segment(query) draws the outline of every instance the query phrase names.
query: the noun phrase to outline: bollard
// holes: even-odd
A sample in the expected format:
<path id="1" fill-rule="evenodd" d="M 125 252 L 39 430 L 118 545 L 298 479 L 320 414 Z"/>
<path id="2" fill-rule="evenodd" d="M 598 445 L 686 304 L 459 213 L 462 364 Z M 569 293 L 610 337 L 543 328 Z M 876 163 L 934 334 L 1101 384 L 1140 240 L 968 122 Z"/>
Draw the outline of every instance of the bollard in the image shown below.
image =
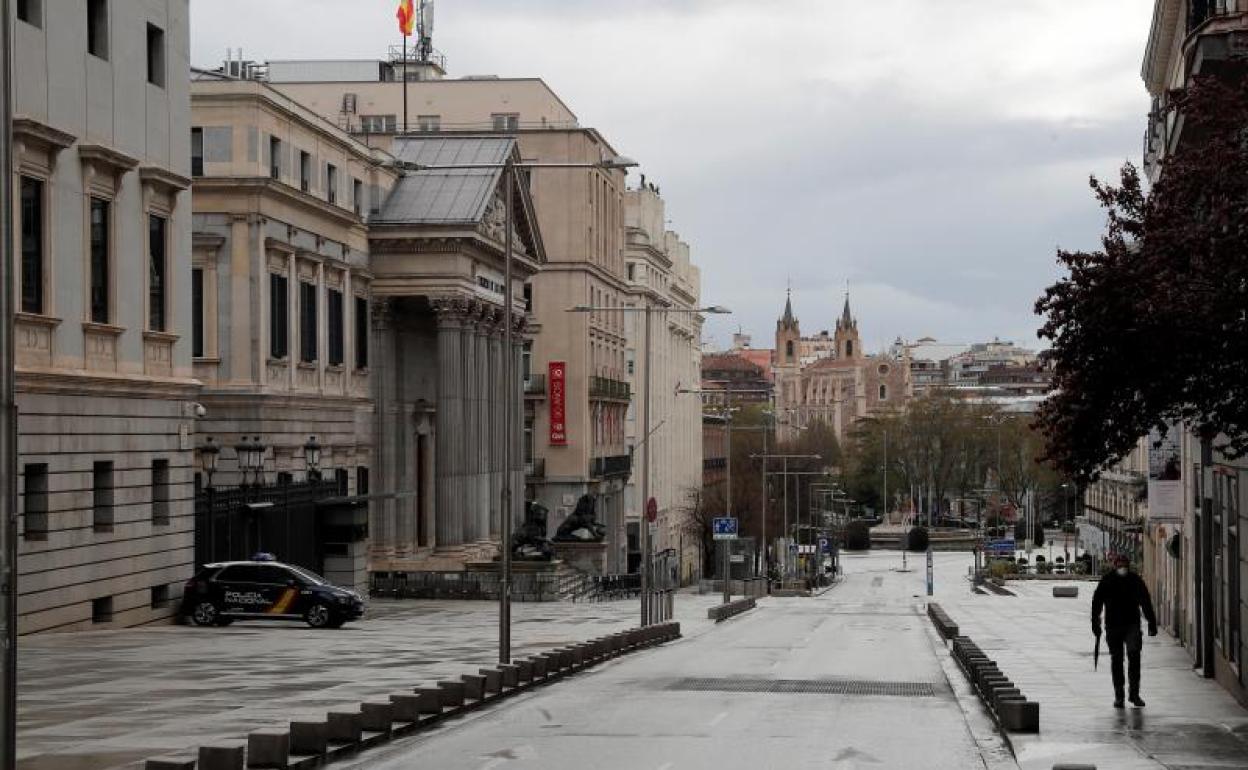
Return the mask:
<path id="1" fill-rule="evenodd" d="M 351 744 L 358 743 L 362 737 L 361 714 L 357 712 L 331 712 L 327 714 L 327 739 L 330 744 Z"/>
<path id="2" fill-rule="evenodd" d="M 418 688 L 413 691 L 417 701 L 416 707 L 420 715 L 440 715 L 443 711 L 443 691 L 439 688 Z"/>
<path id="3" fill-rule="evenodd" d="M 285 768 L 289 765 L 290 745 L 290 733 L 285 730 L 269 728 L 250 732 L 247 737 L 246 764 L 248 768 Z"/>
<path id="4" fill-rule="evenodd" d="M 1077 598 L 1078 594 L 1078 586 L 1054 586 L 1052 589 L 1052 596 L 1055 598 Z"/>
<path id="5" fill-rule="evenodd" d="M 196 760 L 192 758 L 191 759 L 175 757 L 157 757 L 147 759 L 144 764 L 144 770 L 195 770 Z"/>
<path id="6" fill-rule="evenodd" d="M 386 702 L 366 702 L 361 704 L 361 716 L 360 723 L 362 731 L 385 733 L 390 732 L 393 724 L 393 705 L 387 700 Z"/>
<path id="7" fill-rule="evenodd" d="M 464 690 L 464 696 L 465 700 L 479 701 L 484 699 L 485 695 L 485 677 L 479 675 L 463 674 L 461 678 Z"/>
<path id="8" fill-rule="evenodd" d="M 394 721 L 400 723 L 411 723 L 418 722 L 423 712 L 420 709 L 421 699 L 419 695 L 402 693 L 389 695 L 390 703 L 393 709 L 392 716 Z"/>
<path id="9" fill-rule="evenodd" d="M 326 753 L 328 749 L 328 726 L 327 722 L 296 721 L 289 724 L 290 748 L 290 753 L 296 755 L 320 756 Z"/>
<path id="10" fill-rule="evenodd" d="M 1003 700 L 997 710 L 1004 729 L 1017 732 L 1039 732 L 1039 704 L 1030 701 Z"/>
<path id="11" fill-rule="evenodd" d="M 449 681 L 440 681 L 436 684 L 442 693 L 442 705 L 445 707 L 453 707 L 457 708 L 464 705 L 465 696 L 465 688 L 463 682 Z"/>
<path id="12" fill-rule="evenodd" d="M 534 671 L 532 662 L 527 660 L 521 660 L 514 663 L 516 667 L 517 671 L 518 682 L 522 684 L 530 682 L 534 677 Z"/>
<path id="13" fill-rule="evenodd" d="M 519 670 L 517 665 L 513 664 L 502 664 L 497 667 L 501 673 L 501 683 L 503 688 L 513 688 L 517 686 L 519 682 Z"/>
<path id="14" fill-rule="evenodd" d="M 530 661 L 532 668 L 532 679 L 539 680 L 546 678 L 547 674 L 547 662 L 545 658 L 541 656 L 534 656 Z"/>
<path id="15" fill-rule="evenodd" d="M 217 745 L 201 746 L 198 750 L 198 770 L 244 770 L 244 754 L 245 748 L 243 744 L 215 744 Z"/>

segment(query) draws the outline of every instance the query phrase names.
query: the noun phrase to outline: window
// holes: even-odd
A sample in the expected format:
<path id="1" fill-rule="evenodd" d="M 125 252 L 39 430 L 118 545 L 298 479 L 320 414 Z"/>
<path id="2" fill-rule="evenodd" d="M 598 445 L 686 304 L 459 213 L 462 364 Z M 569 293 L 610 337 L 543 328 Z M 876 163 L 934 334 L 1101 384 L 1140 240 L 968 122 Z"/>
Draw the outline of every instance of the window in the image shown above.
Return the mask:
<path id="1" fill-rule="evenodd" d="M 160 609 L 166 607 L 169 603 L 170 594 L 168 584 L 150 587 L 150 609 Z"/>
<path id="2" fill-rule="evenodd" d="M 113 618 L 113 596 L 92 599 L 92 623 L 104 623 L 111 622 Z"/>
<path id="3" fill-rule="evenodd" d="M 882 383 L 879 387 L 879 401 L 887 401 L 887 386 Z"/>
<path id="4" fill-rule="evenodd" d="M 499 131 L 509 131 L 518 130 L 519 124 L 519 115 L 515 113 L 496 113 L 491 115 L 494 130 Z"/>
<path id="5" fill-rule="evenodd" d="M 309 191 L 311 184 L 311 157 L 309 153 L 300 150 L 300 189 L 305 192 Z"/>
<path id="6" fill-rule="evenodd" d="M 327 337 L 328 341 L 327 358 L 327 363 L 331 365 L 342 365 L 344 358 L 344 330 L 343 297 L 342 292 L 330 289 L 327 293 Z"/>
<path id="7" fill-rule="evenodd" d="M 331 204 L 336 204 L 337 194 L 337 168 L 332 164 L 327 164 L 326 171 L 327 201 Z"/>
<path id="8" fill-rule="evenodd" d="M 289 354 L 289 323 L 288 280 L 286 276 L 275 274 L 270 274 L 270 354 L 272 358 L 279 359 L 286 358 Z"/>
<path id="9" fill-rule="evenodd" d="M 269 142 L 270 170 L 270 177 L 275 180 L 281 180 L 281 165 L 282 147 L 280 139 L 270 135 Z"/>
<path id="10" fill-rule="evenodd" d="M 166 525 L 170 523 L 169 506 L 170 478 L 168 459 L 156 459 L 152 461 L 151 474 L 151 495 L 152 523 L 159 525 Z"/>
<path id="11" fill-rule="evenodd" d="M 307 363 L 315 362 L 317 358 L 317 288 L 315 284 L 300 281 L 299 286 L 300 333 L 300 361 Z"/>
<path id="12" fill-rule="evenodd" d="M 36 27 L 42 27 L 42 15 L 41 0 L 18 0 L 17 5 L 17 18 Z"/>
<path id="13" fill-rule="evenodd" d="M 114 465 L 112 461 L 95 461 L 93 467 L 93 526 L 98 531 L 111 531 L 114 523 Z"/>
<path id="14" fill-rule="evenodd" d="M 193 357 L 204 357 L 204 272 L 201 268 L 192 268 L 192 353 Z"/>
<path id="15" fill-rule="evenodd" d="M 30 540 L 46 540 L 48 529 L 48 510 L 49 504 L 48 467 L 47 463 L 25 464 L 23 468 L 24 487 L 23 492 L 24 538 Z"/>
<path id="16" fill-rule="evenodd" d="M 352 199 L 354 212 L 357 216 L 361 216 L 363 211 L 363 185 L 361 181 L 357 179 L 352 179 Z"/>
<path id="17" fill-rule="evenodd" d="M 203 129 L 199 127 L 195 127 L 191 129 L 191 172 L 193 177 L 198 177 L 203 176 Z"/>
<path id="18" fill-rule="evenodd" d="M 88 53 L 105 60 L 109 59 L 108 44 L 108 0 L 87 0 Z"/>
<path id="19" fill-rule="evenodd" d="M 147 27 L 147 79 L 149 83 L 161 87 L 165 86 L 165 50 L 164 33 L 162 29 L 148 22 Z"/>
<path id="20" fill-rule="evenodd" d="M 436 132 L 440 131 L 440 115 L 418 115 L 417 120 L 417 130 L 423 132 Z"/>
<path id="21" fill-rule="evenodd" d="M 334 470 L 334 476 L 338 495 L 347 497 L 349 489 L 349 471 L 345 468 L 338 468 Z"/>
<path id="22" fill-rule="evenodd" d="M 854 354 L 853 340 L 847 340 L 846 343 L 846 358 L 852 358 Z"/>
<path id="23" fill-rule="evenodd" d="M 368 367 L 369 339 L 368 306 L 367 297 L 355 297 L 355 368 L 364 369 Z"/>
<path id="24" fill-rule="evenodd" d="M 627 264 L 627 278 L 630 282 L 635 280 L 635 270 L 636 264 L 631 262 Z"/>
<path id="25" fill-rule="evenodd" d="M 90 204 L 90 320 L 95 323 L 108 324 L 110 320 L 110 246 L 109 242 L 110 218 L 110 205 L 108 201 L 91 197 Z"/>
<path id="26" fill-rule="evenodd" d="M 21 311 L 41 315 L 44 311 L 44 259 L 43 236 L 44 220 L 43 203 L 44 185 L 42 181 L 23 176 L 21 180 L 21 222 Z"/>
<path id="27" fill-rule="evenodd" d="M 162 332 L 166 330 L 166 218 L 149 214 L 149 330 Z"/>
<path id="28" fill-rule="evenodd" d="M 369 495 L 369 469 L 365 466 L 357 466 L 356 471 L 356 495 Z"/>
<path id="29" fill-rule="evenodd" d="M 794 346 L 792 340 L 785 342 L 786 359 L 792 359 L 794 354 Z"/>
<path id="30" fill-rule="evenodd" d="M 397 115 L 360 115 L 360 121 L 361 131 L 365 133 L 394 133 L 397 128 Z"/>

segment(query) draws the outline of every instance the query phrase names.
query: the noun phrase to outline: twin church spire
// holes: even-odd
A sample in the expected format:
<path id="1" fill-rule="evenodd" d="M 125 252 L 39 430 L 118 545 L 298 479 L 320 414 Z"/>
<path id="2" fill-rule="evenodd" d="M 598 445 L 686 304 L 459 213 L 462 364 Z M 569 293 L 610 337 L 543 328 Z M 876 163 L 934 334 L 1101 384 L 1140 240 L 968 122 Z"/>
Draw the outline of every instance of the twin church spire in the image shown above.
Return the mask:
<path id="1" fill-rule="evenodd" d="M 799 322 L 793 312 L 791 298 L 791 289 L 787 289 L 785 306 L 783 314 L 777 321 L 776 338 L 776 362 L 778 366 L 799 366 L 801 357 L 801 335 Z M 847 289 L 842 313 L 836 322 L 835 333 L 835 359 L 852 360 L 862 357 L 862 353 L 857 324 L 850 307 L 849 294 Z"/>

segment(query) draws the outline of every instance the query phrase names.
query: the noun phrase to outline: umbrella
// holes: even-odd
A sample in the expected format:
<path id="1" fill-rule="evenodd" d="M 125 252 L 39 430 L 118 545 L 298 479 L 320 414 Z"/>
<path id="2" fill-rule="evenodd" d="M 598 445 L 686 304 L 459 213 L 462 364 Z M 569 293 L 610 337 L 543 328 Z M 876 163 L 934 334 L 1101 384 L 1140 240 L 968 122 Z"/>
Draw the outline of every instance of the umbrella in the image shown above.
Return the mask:
<path id="1" fill-rule="evenodd" d="M 1096 671 L 1099 660 L 1099 651 L 1101 635 L 1099 630 L 1095 632 L 1094 655 L 1094 669 Z"/>

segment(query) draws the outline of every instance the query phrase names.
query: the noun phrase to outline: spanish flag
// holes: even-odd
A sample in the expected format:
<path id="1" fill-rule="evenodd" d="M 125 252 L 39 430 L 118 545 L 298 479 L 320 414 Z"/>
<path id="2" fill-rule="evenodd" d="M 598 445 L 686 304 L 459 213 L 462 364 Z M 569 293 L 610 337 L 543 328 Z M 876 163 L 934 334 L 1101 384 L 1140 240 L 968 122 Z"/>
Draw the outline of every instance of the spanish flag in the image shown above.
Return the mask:
<path id="1" fill-rule="evenodd" d="M 398 20 L 401 33 L 404 37 L 413 35 L 415 20 L 415 12 L 413 0 L 400 0 L 396 16 Z"/>

